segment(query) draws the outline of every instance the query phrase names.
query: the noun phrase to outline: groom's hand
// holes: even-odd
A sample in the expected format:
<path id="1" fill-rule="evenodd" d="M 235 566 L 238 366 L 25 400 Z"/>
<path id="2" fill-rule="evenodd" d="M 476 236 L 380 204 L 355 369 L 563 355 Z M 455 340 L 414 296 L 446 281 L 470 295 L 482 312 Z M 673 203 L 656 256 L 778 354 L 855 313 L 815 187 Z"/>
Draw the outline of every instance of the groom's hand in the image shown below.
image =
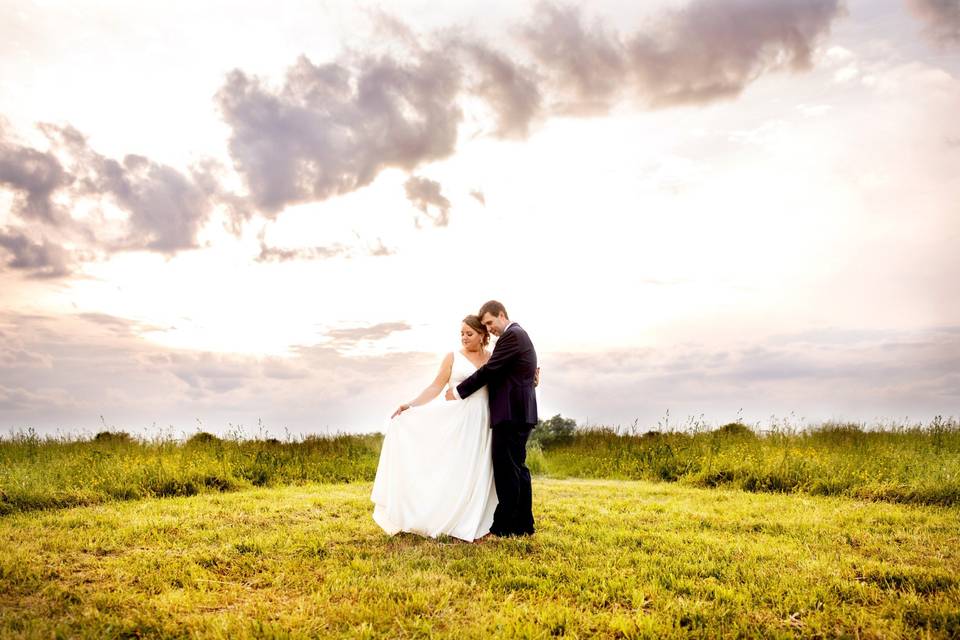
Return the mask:
<path id="1" fill-rule="evenodd" d="M 453 393 L 452 389 L 448 388 L 445 395 L 445 399 L 448 401 L 452 401 L 457 399 L 456 398 Z"/>

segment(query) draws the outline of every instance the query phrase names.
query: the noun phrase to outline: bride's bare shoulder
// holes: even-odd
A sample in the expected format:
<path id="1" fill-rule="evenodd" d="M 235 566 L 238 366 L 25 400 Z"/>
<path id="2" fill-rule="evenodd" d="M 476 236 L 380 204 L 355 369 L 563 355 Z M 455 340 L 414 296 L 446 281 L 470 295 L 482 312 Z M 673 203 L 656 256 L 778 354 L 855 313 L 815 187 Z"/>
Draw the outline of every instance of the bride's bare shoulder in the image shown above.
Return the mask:
<path id="1" fill-rule="evenodd" d="M 448 372 L 452 369 L 454 358 L 454 352 L 449 352 L 444 355 L 441 361 L 440 367 L 441 375 L 444 371 Z"/>
<path id="2" fill-rule="evenodd" d="M 449 379 L 452 371 L 454 356 L 453 352 L 448 352 L 444 357 L 439 368 L 437 375 L 433 384 L 443 387 Z"/>

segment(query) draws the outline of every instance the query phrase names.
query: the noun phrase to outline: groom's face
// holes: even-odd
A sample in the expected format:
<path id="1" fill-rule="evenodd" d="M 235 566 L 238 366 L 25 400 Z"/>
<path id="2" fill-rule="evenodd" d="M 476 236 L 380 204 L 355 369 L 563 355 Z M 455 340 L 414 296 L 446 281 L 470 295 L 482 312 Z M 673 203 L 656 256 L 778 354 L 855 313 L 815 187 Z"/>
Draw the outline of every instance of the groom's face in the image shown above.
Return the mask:
<path id="1" fill-rule="evenodd" d="M 484 324 L 492 335 L 499 337 L 509 322 L 506 316 L 502 313 L 496 316 L 488 312 L 483 315 L 481 319 L 482 324 Z"/>

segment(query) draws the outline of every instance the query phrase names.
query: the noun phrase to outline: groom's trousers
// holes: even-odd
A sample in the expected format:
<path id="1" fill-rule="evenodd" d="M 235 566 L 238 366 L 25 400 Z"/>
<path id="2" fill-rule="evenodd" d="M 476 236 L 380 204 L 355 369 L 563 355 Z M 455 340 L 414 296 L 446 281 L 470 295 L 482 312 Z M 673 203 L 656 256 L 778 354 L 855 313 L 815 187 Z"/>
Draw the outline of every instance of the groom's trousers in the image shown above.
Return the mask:
<path id="1" fill-rule="evenodd" d="M 492 442 L 492 453 L 494 477 L 498 500 L 491 532 L 498 536 L 517 535 L 528 535 L 534 533 L 534 520 L 532 512 L 532 498 L 531 475 L 525 463 L 526 457 L 526 444 L 532 429 L 532 425 L 524 424 L 502 423 L 493 427 Z"/>

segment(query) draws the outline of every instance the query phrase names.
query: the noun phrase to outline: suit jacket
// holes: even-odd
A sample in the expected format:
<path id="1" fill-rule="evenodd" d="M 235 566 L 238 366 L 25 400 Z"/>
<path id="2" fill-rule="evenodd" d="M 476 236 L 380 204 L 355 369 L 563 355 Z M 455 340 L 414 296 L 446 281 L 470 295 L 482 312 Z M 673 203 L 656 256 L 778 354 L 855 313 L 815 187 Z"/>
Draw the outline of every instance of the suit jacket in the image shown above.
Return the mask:
<path id="1" fill-rule="evenodd" d="M 536 352 L 528 335 L 518 324 L 513 323 L 500 336 L 488 362 L 457 386 L 457 392 L 461 398 L 465 398 L 484 386 L 488 388 L 489 403 L 491 416 L 491 427 L 504 423 L 523 425 L 536 425 L 538 418 L 534 381 L 537 364 Z"/>

